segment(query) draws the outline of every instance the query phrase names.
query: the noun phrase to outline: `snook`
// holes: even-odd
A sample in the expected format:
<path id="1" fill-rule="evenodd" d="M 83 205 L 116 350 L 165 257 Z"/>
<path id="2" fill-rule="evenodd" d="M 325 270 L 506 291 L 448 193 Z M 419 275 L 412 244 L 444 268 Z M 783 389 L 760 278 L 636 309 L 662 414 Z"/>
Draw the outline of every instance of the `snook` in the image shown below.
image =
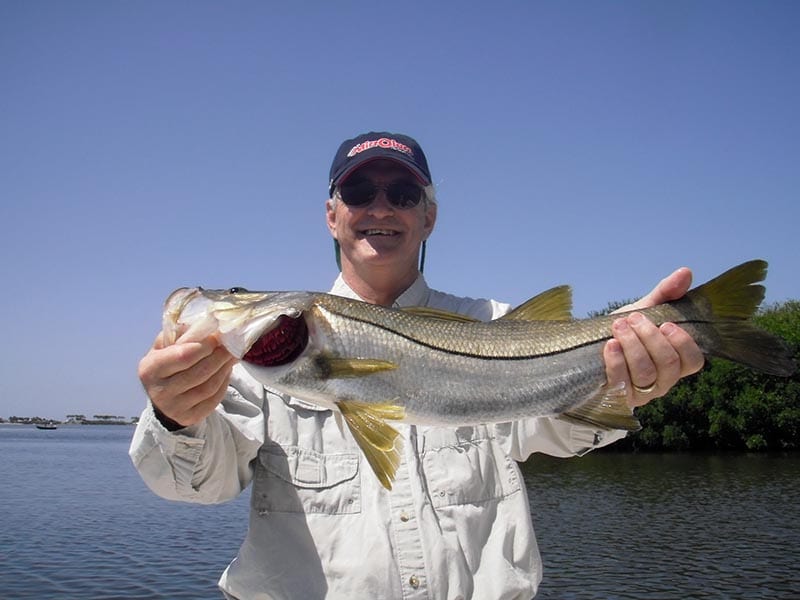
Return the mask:
<path id="1" fill-rule="evenodd" d="M 392 309 L 321 293 L 299 292 L 250 292 L 239 287 L 224 291 L 181 287 L 166 300 L 163 328 L 170 342 L 187 326 L 195 339 L 213 333 L 260 383 L 340 413 L 382 484 L 389 490 L 400 459 L 398 433 L 387 421 L 453 426 L 509 421 L 526 417 L 557 415 L 603 428 L 637 430 L 640 424 L 626 403 L 625 389 L 606 385 L 602 346 L 611 336 L 611 324 L 619 314 L 583 320 L 571 319 L 571 292 L 565 285 L 542 293 L 496 321 L 480 322 L 458 315 L 425 308 Z M 781 340 L 753 326 L 749 320 L 763 298 L 767 263 L 751 260 L 694 289 L 681 300 L 642 310 L 654 323 L 675 322 L 691 334 L 705 354 L 729 359 L 771 374 L 787 376 L 796 368 Z"/>

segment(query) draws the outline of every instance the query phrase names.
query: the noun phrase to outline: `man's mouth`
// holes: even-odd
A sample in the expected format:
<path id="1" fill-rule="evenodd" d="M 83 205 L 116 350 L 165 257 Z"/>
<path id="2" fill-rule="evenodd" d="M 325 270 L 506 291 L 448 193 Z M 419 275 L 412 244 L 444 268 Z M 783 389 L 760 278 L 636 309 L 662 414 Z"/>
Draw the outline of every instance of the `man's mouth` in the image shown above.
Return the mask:
<path id="1" fill-rule="evenodd" d="M 392 236 L 399 235 L 399 232 L 393 230 L 383 229 L 367 229 L 362 231 L 362 235 L 367 236 Z"/>

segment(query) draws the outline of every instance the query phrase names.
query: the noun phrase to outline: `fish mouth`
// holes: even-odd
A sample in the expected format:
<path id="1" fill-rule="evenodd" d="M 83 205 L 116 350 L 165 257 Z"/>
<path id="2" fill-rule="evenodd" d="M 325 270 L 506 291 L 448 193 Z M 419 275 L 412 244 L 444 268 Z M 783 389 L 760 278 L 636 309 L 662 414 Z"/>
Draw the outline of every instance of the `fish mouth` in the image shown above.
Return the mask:
<path id="1" fill-rule="evenodd" d="M 308 328 L 305 319 L 298 317 L 294 318 L 283 314 L 276 321 L 273 327 L 261 335 L 242 358 L 243 361 L 257 366 L 272 367 L 284 365 L 292 362 L 297 359 L 307 346 L 309 338 Z"/>

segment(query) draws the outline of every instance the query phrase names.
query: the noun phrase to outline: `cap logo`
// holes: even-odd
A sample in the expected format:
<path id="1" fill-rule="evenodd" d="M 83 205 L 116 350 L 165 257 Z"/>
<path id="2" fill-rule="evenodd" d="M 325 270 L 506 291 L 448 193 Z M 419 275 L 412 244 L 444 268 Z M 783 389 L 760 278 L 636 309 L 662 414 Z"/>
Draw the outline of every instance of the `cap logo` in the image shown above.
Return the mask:
<path id="1" fill-rule="evenodd" d="M 381 138 L 377 140 L 371 140 L 363 142 L 351 148 L 347 155 L 348 159 L 364 151 L 377 147 L 399 151 L 412 157 L 413 159 L 413 152 L 411 148 L 406 145 L 401 143 L 396 140 L 389 138 Z"/>

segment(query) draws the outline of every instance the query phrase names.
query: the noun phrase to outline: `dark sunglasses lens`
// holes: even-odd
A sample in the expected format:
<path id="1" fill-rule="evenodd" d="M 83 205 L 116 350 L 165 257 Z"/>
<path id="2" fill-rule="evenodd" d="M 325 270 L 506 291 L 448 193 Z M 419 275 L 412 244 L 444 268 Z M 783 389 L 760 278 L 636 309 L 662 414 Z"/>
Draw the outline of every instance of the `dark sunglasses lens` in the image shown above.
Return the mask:
<path id="1" fill-rule="evenodd" d="M 364 180 L 345 184 L 340 187 L 341 200 L 347 205 L 353 207 L 365 206 L 373 201 L 381 188 L 368 180 Z M 406 209 L 414 207 L 421 201 L 422 193 L 422 188 L 411 182 L 395 182 L 385 188 L 388 200 L 395 208 Z"/>
<path id="2" fill-rule="evenodd" d="M 420 203 L 422 192 L 422 188 L 415 184 L 408 182 L 398 182 L 388 186 L 386 190 L 388 198 L 392 205 L 402 209 L 413 207 Z"/>
<path id="3" fill-rule="evenodd" d="M 361 181 L 350 183 L 340 186 L 340 192 L 341 198 L 344 203 L 349 206 L 362 206 L 370 203 L 376 197 L 376 187 L 369 181 Z"/>

